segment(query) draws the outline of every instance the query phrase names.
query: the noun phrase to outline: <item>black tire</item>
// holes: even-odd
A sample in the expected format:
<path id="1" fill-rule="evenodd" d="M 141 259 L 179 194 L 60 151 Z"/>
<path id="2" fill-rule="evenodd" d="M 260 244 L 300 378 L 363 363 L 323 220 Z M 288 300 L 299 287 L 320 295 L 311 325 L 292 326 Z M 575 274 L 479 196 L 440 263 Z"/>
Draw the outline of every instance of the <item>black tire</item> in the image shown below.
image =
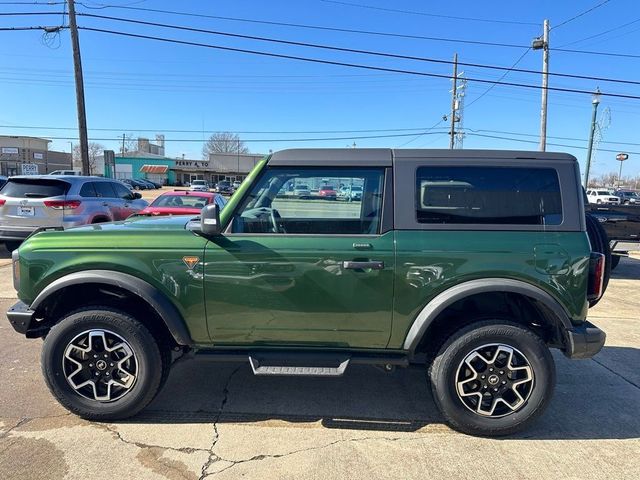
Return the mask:
<path id="1" fill-rule="evenodd" d="M 533 332 L 518 324 L 501 320 L 492 320 L 474 323 L 453 334 L 440 349 L 429 369 L 429 374 L 434 401 L 448 423 L 455 429 L 467 434 L 485 436 L 499 436 L 508 435 L 525 429 L 545 410 L 552 396 L 556 378 L 554 361 L 548 348 L 540 337 Z M 528 395 L 518 408 L 501 416 L 488 416 L 477 413 L 464 403 L 462 397 L 458 395 L 457 384 L 459 371 L 465 358 L 478 348 L 496 343 L 513 349 L 525 357 L 532 371 L 532 381 L 523 386 L 528 388 Z M 477 388 L 486 395 L 487 382 L 493 377 L 509 379 L 505 377 L 492 374 Z M 503 387 L 508 394 L 509 387 Z M 501 403 L 501 409 L 507 407 Z M 478 397 L 467 396 L 466 399 Z M 500 380 L 495 385 L 500 386 Z M 498 408 L 496 401 L 496 413 Z"/>
<path id="2" fill-rule="evenodd" d="M 22 243 L 22 241 L 6 241 L 4 242 L 6 249 L 10 252 L 11 252 L 18 249 Z"/>
<path id="3" fill-rule="evenodd" d="M 621 258 L 620 256 L 616 255 L 611 255 L 611 270 L 613 270 L 619 265 Z"/>
<path id="4" fill-rule="evenodd" d="M 593 252 L 602 253 L 605 257 L 605 270 L 604 274 L 602 295 L 604 295 L 609 283 L 612 266 L 612 258 L 608 236 L 606 232 L 596 217 L 590 214 L 586 214 L 586 220 L 587 232 Z M 602 296 L 599 299 L 590 301 L 588 306 L 592 307 L 596 305 Z"/>
<path id="5" fill-rule="evenodd" d="M 107 307 L 93 306 L 72 312 L 51 328 L 45 339 L 41 355 L 41 363 L 43 374 L 50 391 L 67 410 L 85 419 L 97 421 L 110 421 L 124 419 L 135 415 L 152 401 L 166 379 L 170 367 L 171 351 L 158 342 L 144 325 L 126 313 Z M 114 335 L 127 343 L 134 355 L 135 378 L 128 389 L 113 388 L 113 392 L 126 392 L 110 401 L 101 401 L 93 398 L 90 385 L 75 390 L 67 379 L 67 375 L 76 367 L 65 360 L 65 350 L 72 340 L 82 342 L 89 331 L 104 331 L 108 337 L 96 337 L 97 352 L 101 358 L 101 353 L 107 354 L 107 350 L 100 351 L 101 341 Z M 87 368 L 95 365 L 85 363 L 82 371 L 77 376 L 69 375 L 78 386 L 87 378 L 92 378 L 97 373 L 98 383 L 104 387 L 110 367 L 116 366 L 109 378 L 117 379 L 120 373 L 115 371 L 119 362 L 105 358 L 105 369 L 99 371 L 98 361 L 93 369 Z M 77 350 L 72 350 L 75 357 L 85 362 L 90 361 L 91 354 L 82 354 Z"/>

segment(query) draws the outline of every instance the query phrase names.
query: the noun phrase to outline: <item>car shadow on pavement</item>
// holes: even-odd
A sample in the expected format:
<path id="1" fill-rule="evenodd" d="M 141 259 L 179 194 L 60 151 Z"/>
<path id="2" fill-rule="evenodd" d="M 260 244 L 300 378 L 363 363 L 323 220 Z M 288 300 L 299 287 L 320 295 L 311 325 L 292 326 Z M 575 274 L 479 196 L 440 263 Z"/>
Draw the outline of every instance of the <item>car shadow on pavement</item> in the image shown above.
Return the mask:
<path id="1" fill-rule="evenodd" d="M 618 266 L 613 270 L 611 274 L 611 278 L 616 279 L 640 279 L 640 258 L 630 256 L 628 257 L 622 257 Z"/>
<path id="2" fill-rule="evenodd" d="M 0 260 L 5 259 L 10 259 L 11 257 L 11 252 L 6 248 L 5 244 L 0 242 Z"/>
<path id="3" fill-rule="evenodd" d="M 343 377 L 330 379 L 301 377 L 255 377 L 247 364 L 222 364 L 195 360 L 176 365 L 164 389 L 149 407 L 129 422 L 136 423 L 266 423 L 274 422 L 319 424 L 325 428 L 411 432 L 419 431 L 425 427 L 440 427 L 445 430 L 444 421 L 434 404 L 423 367 L 416 366 L 387 373 L 374 367 L 352 366 Z M 617 439 L 640 438 L 640 374 L 617 371 L 620 363 L 632 366 L 640 365 L 640 348 L 606 347 L 593 361 L 571 361 L 554 352 L 558 374 L 556 391 L 548 409 L 534 425 L 521 434 L 508 438 L 529 439 Z"/>

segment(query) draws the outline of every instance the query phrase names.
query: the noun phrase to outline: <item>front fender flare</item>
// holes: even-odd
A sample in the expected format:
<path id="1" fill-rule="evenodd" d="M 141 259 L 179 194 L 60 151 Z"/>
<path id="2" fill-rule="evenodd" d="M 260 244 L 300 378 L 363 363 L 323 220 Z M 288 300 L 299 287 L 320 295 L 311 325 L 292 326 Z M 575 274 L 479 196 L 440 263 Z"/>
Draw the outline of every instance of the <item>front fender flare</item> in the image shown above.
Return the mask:
<path id="1" fill-rule="evenodd" d="M 87 270 L 69 274 L 57 279 L 45 287 L 37 296 L 28 308 L 33 311 L 37 311 L 39 306 L 53 294 L 69 286 L 90 283 L 116 286 L 127 290 L 146 301 L 158 314 L 162 319 L 176 342 L 180 345 L 191 345 L 193 342 L 187 329 L 181 314 L 175 305 L 158 289 L 142 279 L 126 273 L 108 270 Z"/>
<path id="2" fill-rule="evenodd" d="M 454 286 L 437 295 L 417 315 L 404 341 L 403 348 L 409 351 L 415 351 L 425 332 L 442 311 L 457 301 L 475 294 L 494 292 L 508 292 L 521 294 L 531 298 L 541 303 L 550 310 L 561 324 L 563 328 L 567 330 L 573 327 L 569 316 L 560 303 L 548 293 L 540 288 L 526 282 L 503 278 L 489 278 L 468 281 Z"/>

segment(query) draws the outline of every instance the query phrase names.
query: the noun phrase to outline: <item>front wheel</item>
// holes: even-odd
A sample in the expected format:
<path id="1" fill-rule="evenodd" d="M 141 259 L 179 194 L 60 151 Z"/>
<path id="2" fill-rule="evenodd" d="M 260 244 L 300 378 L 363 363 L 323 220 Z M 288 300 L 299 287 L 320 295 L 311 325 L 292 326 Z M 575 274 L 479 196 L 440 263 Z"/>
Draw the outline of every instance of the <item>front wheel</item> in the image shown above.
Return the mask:
<path id="1" fill-rule="evenodd" d="M 555 364 L 548 348 L 539 336 L 522 326 L 507 321 L 495 320 L 475 323 L 452 335 L 440 350 L 432 364 L 429 371 L 434 400 L 447 421 L 453 428 L 468 434 L 486 436 L 498 436 L 511 434 L 526 428 L 544 411 L 552 395 L 555 384 Z"/>
<path id="2" fill-rule="evenodd" d="M 54 396 L 67 410 L 89 420 L 108 421 L 128 418 L 139 412 L 154 398 L 165 378 L 170 364 L 170 352 L 161 348 L 155 338 L 143 324 L 125 313 L 105 307 L 91 307 L 71 313 L 53 327 L 45 339 L 41 356 L 42 369 L 47 385 Z"/>

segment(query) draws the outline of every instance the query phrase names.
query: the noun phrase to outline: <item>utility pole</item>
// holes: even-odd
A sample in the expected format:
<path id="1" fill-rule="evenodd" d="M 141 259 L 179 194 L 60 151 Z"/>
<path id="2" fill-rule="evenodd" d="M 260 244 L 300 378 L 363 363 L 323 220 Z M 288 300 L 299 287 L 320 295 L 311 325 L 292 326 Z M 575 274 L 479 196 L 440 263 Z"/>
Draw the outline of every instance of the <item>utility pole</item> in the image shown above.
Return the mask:
<path id="1" fill-rule="evenodd" d="M 600 102 L 600 92 L 598 88 L 597 89 L 593 96 L 592 101 L 593 108 L 592 113 L 591 125 L 588 146 L 586 164 L 583 187 L 587 190 L 591 164 L 593 143 L 596 126 L 596 119 L 598 106 Z"/>
<path id="2" fill-rule="evenodd" d="M 454 55 L 454 62 L 452 82 L 453 82 L 452 93 L 451 121 L 450 134 L 450 149 L 454 149 L 455 131 L 456 112 L 457 102 L 457 76 L 458 56 L 456 52 Z"/>
<path id="3" fill-rule="evenodd" d="M 121 156 L 124 157 L 125 155 L 125 135 L 123 132 L 122 139 L 122 151 Z"/>
<path id="4" fill-rule="evenodd" d="M 464 72 L 459 73 L 460 83 L 457 87 L 457 96 L 456 106 L 457 116 L 456 120 L 457 126 L 457 130 L 455 137 L 454 148 L 459 149 L 463 149 L 464 133 L 463 123 L 464 121 L 464 106 L 465 102 L 467 81 L 464 76 Z"/>
<path id="5" fill-rule="evenodd" d="M 542 93 L 541 112 L 540 135 L 540 143 L 539 148 L 542 152 L 546 150 L 547 111 L 548 97 L 548 81 L 549 59 L 549 35 L 550 29 L 549 20 L 545 19 L 543 25 L 543 38 L 539 37 L 533 40 L 531 48 L 535 50 L 542 49 L 543 51 L 543 60 Z"/>
<path id="6" fill-rule="evenodd" d="M 79 43 L 78 30 L 76 20 L 75 5 L 74 0 L 67 0 L 68 5 L 69 25 L 71 37 L 73 54 L 76 92 L 76 97 L 81 159 L 83 175 L 90 175 L 86 117 L 84 95 L 84 91 L 83 76 Z"/>

